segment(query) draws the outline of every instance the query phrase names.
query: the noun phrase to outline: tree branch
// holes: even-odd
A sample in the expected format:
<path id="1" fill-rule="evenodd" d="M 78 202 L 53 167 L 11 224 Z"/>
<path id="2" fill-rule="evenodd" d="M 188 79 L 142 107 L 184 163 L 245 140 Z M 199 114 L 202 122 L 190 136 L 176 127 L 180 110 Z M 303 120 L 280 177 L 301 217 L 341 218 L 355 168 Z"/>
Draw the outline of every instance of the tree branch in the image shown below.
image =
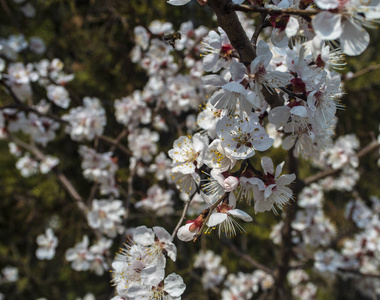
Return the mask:
<path id="1" fill-rule="evenodd" d="M 277 9 L 259 6 L 257 5 L 244 5 L 232 4 L 231 6 L 230 4 L 230 9 L 235 11 L 250 12 L 266 13 L 271 15 L 284 14 L 294 15 L 305 16 L 310 16 L 318 14 L 320 10 L 313 9 L 315 10 L 305 10 L 289 8 L 287 9 Z"/>

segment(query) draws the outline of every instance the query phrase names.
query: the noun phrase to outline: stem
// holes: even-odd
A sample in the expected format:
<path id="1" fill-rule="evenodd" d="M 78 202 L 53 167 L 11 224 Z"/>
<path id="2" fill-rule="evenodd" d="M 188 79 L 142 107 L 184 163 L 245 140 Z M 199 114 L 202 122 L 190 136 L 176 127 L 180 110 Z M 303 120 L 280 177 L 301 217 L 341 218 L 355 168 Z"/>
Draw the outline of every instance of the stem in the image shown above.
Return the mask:
<path id="1" fill-rule="evenodd" d="M 188 210 L 191 202 L 194 196 L 198 193 L 199 193 L 199 188 L 197 185 L 197 189 L 190 197 L 186 202 L 185 206 L 182 213 L 181 217 L 176 226 L 172 234 L 172 238 L 174 239 L 183 221 L 184 220 Z"/>
<path id="2" fill-rule="evenodd" d="M 261 264 L 254 259 L 249 255 L 248 254 L 241 251 L 229 240 L 222 240 L 222 242 L 226 245 L 240 258 L 241 258 L 249 263 L 254 267 L 262 270 L 268 274 L 272 274 L 273 273 L 272 270 L 264 265 Z"/>

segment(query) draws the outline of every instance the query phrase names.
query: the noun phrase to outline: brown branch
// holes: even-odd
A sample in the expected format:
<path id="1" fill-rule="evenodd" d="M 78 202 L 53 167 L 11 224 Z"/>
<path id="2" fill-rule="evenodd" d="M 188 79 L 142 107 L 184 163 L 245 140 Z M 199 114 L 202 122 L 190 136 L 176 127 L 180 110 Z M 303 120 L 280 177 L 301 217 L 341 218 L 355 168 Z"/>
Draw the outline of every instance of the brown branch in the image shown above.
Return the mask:
<path id="1" fill-rule="evenodd" d="M 252 265 L 254 267 L 258 269 L 260 269 L 267 273 L 272 275 L 273 271 L 269 268 L 264 265 L 261 264 L 254 259 L 248 254 L 241 251 L 229 240 L 224 239 L 226 240 L 221 240 L 223 244 L 227 245 L 238 257 L 246 261 Z"/>
<path id="2" fill-rule="evenodd" d="M 256 5 L 245 5 L 231 4 L 230 9 L 235 11 L 250 12 L 266 13 L 271 15 L 284 14 L 294 15 L 305 16 L 310 16 L 318 14 L 321 11 L 316 9 L 312 10 L 305 10 L 289 8 L 287 9 L 277 9 L 264 7 Z"/>

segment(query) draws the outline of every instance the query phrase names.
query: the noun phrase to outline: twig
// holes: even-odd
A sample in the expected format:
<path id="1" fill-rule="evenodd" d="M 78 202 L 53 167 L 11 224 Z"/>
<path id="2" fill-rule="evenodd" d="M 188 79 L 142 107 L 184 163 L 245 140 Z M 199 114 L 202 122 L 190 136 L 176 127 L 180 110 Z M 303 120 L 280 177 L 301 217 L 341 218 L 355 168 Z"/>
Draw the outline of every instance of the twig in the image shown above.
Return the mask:
<path id="1" fill-rule="evenodd" d="M 312 10 L 304 10 L 288 8 L 289 9 L 277 9 L 259 6 L 257 5 L 244 5 L 232 4 L 229 9 L 236 11 L 249 12 L 253 12 L 266 13 L 271 15 L 284 14 L 294 15 L 305 16 L 310 16 L 318 14 L 321 11 L 316 9 Z"/>
<path id="2" fill-rule="evenodd" d="M 118 147 L 121 140 L 122 139 L 127 135 L 128 135 L 129 132 L 127 128 L 124 128 L 116 138 L 117 139 L 114 139 L 112 143 L 114 145 L 110 148 L 109 152 L 114 152 L 115 148 Z M 120 145 L 121 148 L 119 149 L 125 149 L 121 151 L 123 151 L 128 150 L 130 154 L 128 155 L 132 155 L 132 154 L 129 150 L 124 147 Z M 106 136 L 105 138 L 107 138 Z"/>
<path id="3" fill-rule="evenodd" d="M 21 103 L 17 102 L 17 104 L 13 104 L 2 106 L 1 105 L 0 110 L 9 109 L 15 109 L 20 111 L 31 112 L 41 117 L 46 117 L 56 121 L 63 124 L 69 124 L 69 122 L 64 120 L 60 117 L 59 116 L 48 113 L 42 113 L 40 112 L 36 109 L 32 107 L 27 106 Z"/>
<path id="4" fill-rule="evenodd" d="M 176 226 L 172 234 L 172 238 L 174 239 L 183 221 L 184 220 L 190 205 L 193 198 L 198 192 L 199 194 L 199 188 L 197 185 L 197 189 L 190 197 L 186 202 L 181 217 Z"/>
<path id="5" fill-rule="evenodd" d="M 353 74 L 353 75 L 346 79 L 347 80 L 351 80 L 363 75 L 369 72 L 375 71 L 380 69 L 380 64 L 376 65 L 370 66 Z"/>
<path id="6" fill-rule="evenodd" d="M 113 146 L 118 148 L 126 154 L 130 156 L 132 156 L 132 152 L 128 149 L 122 145 L 120 144 L 118 139 L 113 139 L 109 137 L 103 135 L 98 137 L 99 139 L 107 142 L 112 144 Z"/>
<path id="7" fill-rule="evenodd" d="M 260 16 L 260 22 L 261 24 L 257 27 L 256 27 L 255 31 L 252 36 L 251 38 L 251 42 L 254 46 L 255 45 L 257 44 L 257 40 L 262 30 L 263 29 L 269 26 L 269 22 L 267 21 L 265 21 L 266 15 L 267 14 L 261 13 Z"/>
<path id="8" fill-rule="evenodd" d="M 258 269 L 260 269 L 267 273 L 272 275 L 273 271 L 269 268 L 264 265 L 261 264 L 254 259 L 249 255 L 248 254 L 241 251 L 230 241 L 228 240 L 222 240 L 223 244 L 227 245 L 236 255 L 249 263 L 254 267 Z"/>

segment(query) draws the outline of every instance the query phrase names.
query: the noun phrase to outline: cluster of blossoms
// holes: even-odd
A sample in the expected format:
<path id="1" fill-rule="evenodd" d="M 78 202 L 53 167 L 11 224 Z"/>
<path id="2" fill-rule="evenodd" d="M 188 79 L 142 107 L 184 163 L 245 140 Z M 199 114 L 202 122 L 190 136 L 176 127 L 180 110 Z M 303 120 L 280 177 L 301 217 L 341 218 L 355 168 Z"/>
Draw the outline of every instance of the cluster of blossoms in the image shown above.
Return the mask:
<path id="1" fill-rule="evenodd" d="M 220 285 L 223 281 L 227 272 L 227 268 L 221 264 L 221 257 L 210 250 L 206 250 L 208 251 L 203 251 L 199 252 L 195 258 L 194 265 L 193 263 L 194 268 L 202 268 L 202 274 L 201 281 L 204 289 L 206 290 L 214 287 Z"/>
<path id="2" fill-rule="evenodd" d="M 124 230 L 122 225 L 123 217 L 125 214 L 125 209 L 121 200 L 113 200 L 103 199 L 99 200 L 95 199 L 92 202 L 92 207 L 91 211 L 87 214 L 88 223 L 91 228 L 98 229 L 104 234 L 112 238 L 116 237 L 117 233 L 121 234 Z"/>
<path id="3" fill-rule="evenodd" d="M 332 139 L 336 122 L 335 112 L 343 107 L 339 100 L 343 93 L 341 78 L 335 70 L 344 65 L 343 54 L 356 55 L 364 51 L 366 37 L 359 37 L 355 32 L 348 30 L 346 26 L 359 26 L 360 19 L 354 10 L 361 10 L 370 21 L 379 16 L 367 12 L 372 8 L 379 9 L 373 5 L 365 8 L 354 3 L 336 3 L 329 6 L 323 1 L 315 1 L 321 11 L 312 21 L 314 32 L 308 30 L 304 20 L 299 17 L 284 18 L 273 16 L 269 19 L 274 29 L 270 39 L 276 47 L 260 39 L 256 46 L 256 57 L 247 65 L 239 61 L 237 53 L 222 28 L 207 33 L 200 29 L 204 38 L 199 51 L 203 51 L 203 70 L 215 74 L 203 76 L 203 72 L 195 62 L 189 63 L 189 56 L 185 57 L 185 64 L 195 66 L 190 72 L 197 80 L 202 79 L 205 92 L 211 96 L 203 109 L 196 118 L 201 132 L 178 138 L 169 152 L 169 156 L 172 160 L 172 179 L 188 201 L 195 199 L 207 207 L 194 220 L 190 220 L 178 230 L 178 238 L 184 241 L 196 239 L 203 227 L 208 226 L 206 232 L 218 227 L 219 235 L 223 232 L 229 237 L 236 235 L 236 229 L 244 231 L 234 218 L 252 222 L 251 216 L 236 207 L 241 200 L 253 205 L 256 212 L 281 209 L 293 198 L 289 185 L 295 181 L 295 174 L 281 175 L 284 162 L 275 167 L 271 158 L 261 157 L 262 171 L 256 169 L 249 160 L 259 152 L 267 151 L 274 144 L 274 136 L 283 149 L 293 151 L 294 156 L 315 160 L 334 169 L 343 169 L 342 176 L 351 177 L 351 186 L 355 185 L 355 171 L 358 161 L 354 151 L 359 147 L 354 138 L 338 139 L 333 147 Z M 153 37 L 162 36 L 173 31 L 171 24 L 153 22 L 148 29 L 139 26 L 135 28 L 137 44 L 133 51 L 133 60 L 141 65 L 151 77 L 143 92 L 133 94 L 133 101 L 140 101 L 136 106 L 118 115 L 118 121 L 135 120 L 127 124 L 143 123 L 147 124 L 151 118 L 151 111 L 145 102 L 151 103 L 157 99 L 159 104 L 176 113 L 195 107 L 198 98 L 184 81 L 183 75 L 177 75 L 178 67 L 170 53 L 171 48 Z M 298 205 L 304 209 L 299 211 L 292 225 L 294 229 L 294 243 L 313 247 L 328 246 L 335 236 L 335 228 L 323 212 L 323 189 L 327 189 L 326 183 L 321 182 L 305 189 L 298 199 Z M 185 50 L 185 55 L 198 46 L 189 42 L 190 24 L 182 24 L 179 31 L 184 38 L 170 44 L 176 50 Z M 300 298 L 315 297 L 315 287 L 311 284 L 306 284 L 293 293 Z M 277 95 L 282 90 L 284 105 L 269 107 L 267 101 L 268 93 Z M 296 1 L 291 5 L 282 1 L 275 1 L 271 8 L 301 8 L 301 2 Z M 342 49 L 336 48 L 325 41 L 339 39 Z M 154 147 L 145 146 L 148 150 L 145 163 L 152 159 L 150 153 L 155 154 Z M 170 5 L 185 5 L 189 0 L 169 0 Z M 330 36 L 326 33 L 331 25 L 341 33 Z M 276 131 L 269 136 L 264 125 L 272 126 Z M 199 185 L 204 173 L 208 174 L 207 184 Z M 350 43 L 350 39 L 358 37 L 358 42 L 355 46 Z M 241 21 L 249 32 L 251 23 Z M 278 231 L 271 236 L 278 241 Z M 143 207 L 145 199 L 137 205 Z M 203 5 L 208 1 L 197 1 Z M 244 1 L 233 1 L 239 5 Z M 322 20 L 328 19 L 329 26 Z M 328 177 L 325 182 L 332 181 Z M 306 277 L 300 281 L 308 281 Z"/>
<path id="4" fill-rule="evenodd" d="M 303 270 L 301 269 L 297 269 L 299 270 L 290 270 L 287 276 L 287 281 L 288 279 L 289 284 L 292 288 L 292 292 L 293 296 L 300 300 L 306 300 L 317 299 L 317 287 L 311 282 L 310 281 L 309 275 Z"/>
<path id="5" fill-rule="evenodd" d="M 341 170 L 341 173 L 336 178 L 329 176 L 318 182 L 321 184 L 326 191 L 332 190 L 347 191 L 351 191 L 357 182 L 360 176 L 357 169 L 359 165 L 359 160 L 356 153 L 360 146 L 359 141 L 354 134 L 349 134 L 344 136 L 340 136 L 331 146 L 326 148 L 321 154 L 320 158 L 313 163 L 320 169 L 331 168 L 337 170 Z"/>
<path id="6" fill-rule="evenodd" d="M 85 97 L 83 100 L 84 106 L 75 107 L 70 110 L 69 114 L 63 115 L 62 119 L 68 122 L 69 124 L 66 129 L 70 136 L 72 140 L 77 141 L 81 141 L 85 139 L 90 141 L 94 139 L 96 136 L 100 136 L 103 132 L 106 121 L 105 110 L 101 105 L 99 99 L 95 98 Z"/>
<path id="7" fill-rule="evenodd" d="M 0 282 L 1 284 L 8 283 L 13 283 L 18 281 L 19 279 L 19 271 L 17 267 L 7 266 L 1 270 L 0 277 Z"/>
<path id="8" fill-rule="evenodd" d="M 254 294 L 261 293 L 271 288 L 274 284 L 274 280 L 272 276 L 268 274 L 261 270 L 256 270 L 251 274 L 246 274 L 240 271 L 237 275 L 233 274 L 229 274 L 224 284 L 226 288 L 222 292 L 222 300 L 235 299 L 251 299 Z"/>
<path id="9" fill-rule="evenodd" d="M 103 275 L 106 270 L 107 272 L 110 266 L 109 266 L 106 260 L 106 255 L 112 245 L 113 241 L 109 239 L 102 238 L 95 244 L 89 247 L 89 240 L 88 236 L 84 236 L 82 241 L 76 244 L 74 248 L 70 248 L 66 250 L 65 256 L 66 260 L 71 263 L 72 268 L 77 271 L 85 271 L 90 270 L 99 276 Z"/>
<path id="10" fill-rule="evenodd" d="M 350 279 L 356 282 L 357 286 L 363 294 L 369 297 L 375 295 L 379 296 L 380 281 L 378 277 L 380 273 L 379 256 L 380 251 L 379 246 L 380 237 L 379 232 L 380 224 L 379 220 L 380 204 L 379 198 L 371 196 L 370 207 L 359 198 L 348 203 L 345 216 L 349 221 L 353 222 L 360 231 L 351 239 L 345 239 L 339 251 L 329 249 L 325 251 L 319 251 L 315 253 L 315 259 L 314 268 L 326 276 L 333 277 L 339 275 L 346 280 Z"/>
<path id="11" fill-rule="evenodd" d="M 19 271 L 17 267 L 10 266 L 8 265 L 1 270 L 0 275 L 0 286 L 15 283 L 17 283 L 19 279 Z M 4 294 L 1 291 L 0 294 L 0 300 L 6 299 Z"/>
<path id="12" fill-rule="evenodd" d="M 175 191 L 171 190 L 164 191 L 159 185 L 155 184 L 147 190 L 147 197 L 136 203 L 135 206 L 137 208 L 141 208 L 147 211 L 153 212 L 159 216 L 167 215 L 171 215 L 174 211 L 173 207 L 174 203 L 172 198 Z"/>
<path id="13" fill-rule="evenodd" d="M 170 300 L 179 299 L 186 287 L 181 277 L 177 274 L 173 273 L 165 277 L 166 255 L 175 262 L 177 255 L 177 250 L 175 246 L 172 242 L 172 237 L 166 230 L 161 227 L 154 227 L 151 229 L 145 226 L 141 226 L 134 229 L 132 237 L 122 250 L 120 250 L 112 264 L 113 272 L 113 282 L 116 287 L 117 295 L 112 299 L 116 300 L 125 299 L 165 299 Z"/>
<path id="14" fill-rule="evenodd" d="M 115 173 L 119 167 L 116 163 L 117 160 L 112 156 L 112 152 L 101 153 L 97 153 L 95 150 L 83 145 L 79 148 L 79 153 L 83 159 L 81 165 L 83 172 L 83 176 L 89 180 L 92 180 L 100 184 L 100 193 L 103 195 L 107 195 L 112 194 L 117 197 L 119 196 L 119 191 L 116 184 Z"/>

